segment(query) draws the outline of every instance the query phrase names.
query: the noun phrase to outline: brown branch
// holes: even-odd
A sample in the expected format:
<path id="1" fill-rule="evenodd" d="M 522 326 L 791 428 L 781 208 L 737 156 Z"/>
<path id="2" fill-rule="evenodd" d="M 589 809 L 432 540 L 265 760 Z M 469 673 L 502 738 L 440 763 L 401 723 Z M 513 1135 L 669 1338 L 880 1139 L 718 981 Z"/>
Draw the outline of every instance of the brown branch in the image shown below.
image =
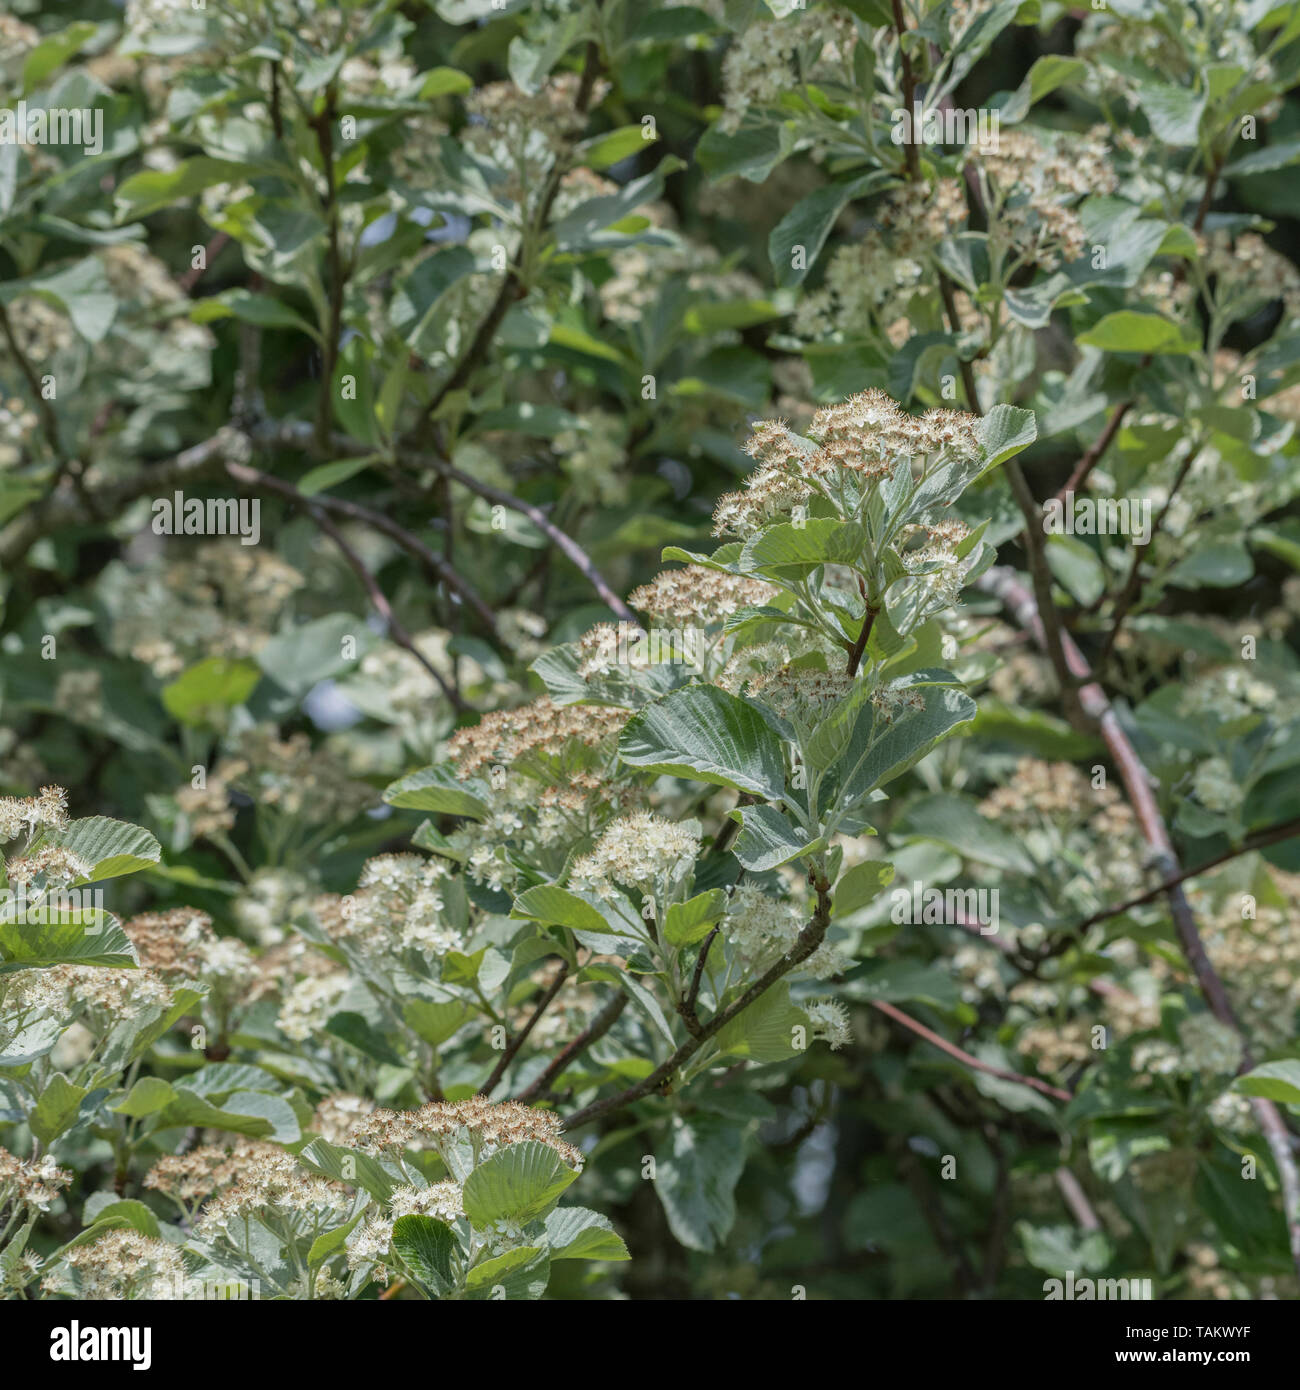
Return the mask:
<path id="1" fill-rule="evenodd" d="M 707 935 L 699 951 L 690 986 L 679 1012 L 688 1030 L 692 1033 L 699 1031 L 701 1027 L 696 1010 L 699 992 L 708 955 L 712 945 L 720 930 L 720 925 L 715 925 Z"/>
<path id="2" fill-rule="evenodd" d="M 488 500 L 523 515 L 549 538 L 587 579 L 601 598 L 621 620 L 637 624 L 636 616 L 614 593 L 584 550 L 571 538 L 554 525 L 539 508 L 512 495 L 470 476 L 441 458 L 432 457 L 432 465 L 449 478 Z"/>
<path id="3" fill-rule="evenodd" d="M 1101 1223 L 1090 1203 L 1080 1183 L 1071 1170 L 1063 1165 L 1055 1170 L 1054 1176 L 1056 1183 L 1079 1226 L 1086 1231 L 1101 1230 Z"/>
<path id="4" fill-rule="evenodd" d="M 51 451 L 56 460 L 62 456 L 57 419 L 52 406 L 42 393 L 40 381 L 25 351 L 17 339 L 4 302 L 0 300 L 0 328 L 11 356 L 15 359 L 32 395 L 33 402 L 41 420 L 42 430 Z"/>
<path id="5" fill-rule="evenodd" d="M 333 379 L 339 355 L 345 278 L 339 242 L 339 213 L 334 165 L 333 130 L 337 96 L 336 86 L 332 83 L 327 87 L 323 109 L 313 123 L 326 183 L 325 211 L 328 230 L 326 251 L 329 309 L 322 352 L 322 389 L 318 404 L 316 427 L 317 447 L 323 453 L 327 450 L 333 417 Z"/>
<path id="6" fill-rule="evenodd" d="M 1056 499 L 1063 502 L 1067 494 L 1077 492 L 1082 489 L 1092 470 L 1099 461 L 1115 438 L 1126 416 L 1136 403 L 1136 398 L 1130 397 L 1117 405 L 1100 436 L 1081 458 L 1065 484 L 1056 494 Z"/>
<path id="7" fill-rule="evenodd" d="M 1007 1081 L 1027 1086 L 1051 1098 L 1067 1102 L 1073 1099 L 1072 1093 L 1052 1086 L 1038 1079 L 991 1066 L 949 1042 L 891 1004 L 880 1000 L 869 1000 L 870 1005 L 897 1023 L 971 1068 Z"/>
<path id="8" fill-rule="evenodd" d="M 562 1128 L 569 1131 L 637 1101 L 659 1090 L 713 1036 L 787 974 L 810 956 L 822 943 L 830 921 L 831 900 L 828 883 L 817 884 L 817 906 L 808 924 L 803 928 L 791 950 L 773 965 L 730 1005 L 720 1011 L 675 1050 L 670 1057 L 641 1081 L 616 1095 L 591 1103 L 564 1120 Z"/>
<path id="9" fill-rule="evenodd" d="M 227 233 L 217 231 L 203 249 L 203 266 L 192 267 L 177 279 L 177 284 L 187 294 L 192 290 L 211 263 L 230 239 Z"/>
<path id="10" fill-rule="evenodd" d="M 902 97 L 909 124 L 909 133 L 914 136 L 918 133 L 910 129 L 913 114 L 917 81 L 910 57 L 906 50 L 904 40 L 907 29 L 901 0 L 892 0 L 892 13 L 894 28 L 897 36 L 902 80 Z M 909 179 L 914 181 L 920 177 L 919 156 L 914 140 L 904 141 L 904 155 Z"/>
<path id="11" fill-rule="evenodd" d="M 247 451 L 247 437 L 229 425 L 207 440 L 177 454 L 173 458 L 145 468 L 130 477 L 94 490 L 94 505 L 104 514 L 111 514 L 138 498 L 172 490 L 185 482 L 204 478 L 220 470 L 228 453 L 238 456 Z M 10 569 L 19 563 L 35 542 L 47 535 L 76 528 L 97 519 L 87 499 L 70 488 L 57 488 L 0 530 L 0 569 Z"/>
<path id="12" fill-rule="evenodd" d="M 1197 877 L 1237 857 L 1300 835 L 1300 816 L 1247 837 L 1240 846 L 1231 849 L 1195 867 L 1182 869 L 1158 883 L 1147 891 L 1123 902 L 1097 912 L 1071 928 L 1072 932 L 1079 933 L 1102 921 L 1115 917 L 1147 903 L 1192 878 Z"/>
<path id="13" fill-rule="evenodd" d="M 511 1039 L 484 1085 L 480 1088 L 479 1095 L 490 1096 L 521 1047 L 546 1010 L 558 995 L 569 975 L 570 963 L 565 960 L 534 1010 L 519 1032 Z"/>
<path id="14" fill-rule="evenodd" d="M 1135 547 L 1129 574 L 1116 602 L 1111 625 L 1104 642 L 1096 664 L 1099 669 L 1105 668 L 1117 642 L 1123 623 L 1140 596 L 1142 587 L 1141 568 L 1144 557 L 1153 544 L 1181 486 L 1200 450 L 1193 447 L 1181 464 L 1162 508 L 1153 523 L 1148 539 Z"/>
<path id="15" fill-rule="evenodd" d="M 568 1065 L 608 1032 L 628 1005 L 630 996 L 621 992 L 606 1004 L 588 1027 L 563 1048 L 541 1074 L 514 1098 L 520 1101 L 529 1101 L 546 1094 L 551 1084 Z"/>
<path id="16" fill-rule="evenodd" d="M 282 495 L 299 506 L 313 505 L 368 525 L 386 535 L 422 563 L 438 579 L 459 595 L 474 611 L 483 625 L 492 635 L 496 635 L 496 615 L 469 582 L 448 561 L 387 515 L 362 504 L 328 495 L 308 496 L 300 492 L 293 484 L 247 465 L 228 464 L 226 471 L 237 481 L 246 486 L 264 488 Z"/>
<path id="17" fill-rule="evenodd" d="M 1071 725 L 1082 732 L 1091 733 L 1092 729 L 1082 705 L 1065 656 L 1063 631 L 1052 595 L 1052 579 L 1046 556 L 1041 524 L 1042 514 L 1025 477 L 1018 459 L 1008 459 L 1004 466 L 1013 494 L 1025 520 L 1025 528 L 1021 536 L 1028 561 L 1035 598 L 1045 637 L 1044 645 L 1059 686 L 1064 712 Z"/>
<path id="18" fill-rule="evenodd" d="M 860 633 L 849 653 L 845 674 L 851 678 L 856 676 L 875 620 L 879 612 L 868 605 Z"/>
<path id="19" fill-rule="evenodd" d="M 411 654 L 429 673 L 450 703 L 461 713 L 470 707 L 454 690 L 446 679 L 416 646 L 410 634 L 398 619 L 382 589 L 363 561 L 322 508 L 312 503 L 311 499 L 302 497 L 302 505 L 310 519 L 336 546 L 367 592 L 372 605 L 384 620 L 392 639 Z"/>
<path id="20" fill-rule="evenodd" d="M 1063 642 L 1071 671 L 1085 681 L 1078 693 L 1085 710 L 1098 721 L 1102 736 L 1118 767 L 1139 826 L 1165 879 L 1175 879 L 1182 872 L 1165 823 L 1156 803 L 1146 769 L 1124 731 L 1106 695 L 1081 652 L 1067 634 Z M 1234 1030 L 1241 1040 L 1243 1068 L 1253 1067 L 1252 1053 L 1222 981 L 1209 958 L 1180 881 L 1166 890 L 1180 946 L 1213 1015 Z M 1300 1271 L 1300 1174 L 1293 1155 L 1289 1134 L 1274 1101 L 1252 1096 L 1251 1105 L 1277 1167 L 1293 1260 Z M 1020 625 L 1034 632 L 1041 645 L 1042 627 L 1032 597 L 1009 570 L 994 568 L 979 579 L 979 586 L 1001 598 Z"/>

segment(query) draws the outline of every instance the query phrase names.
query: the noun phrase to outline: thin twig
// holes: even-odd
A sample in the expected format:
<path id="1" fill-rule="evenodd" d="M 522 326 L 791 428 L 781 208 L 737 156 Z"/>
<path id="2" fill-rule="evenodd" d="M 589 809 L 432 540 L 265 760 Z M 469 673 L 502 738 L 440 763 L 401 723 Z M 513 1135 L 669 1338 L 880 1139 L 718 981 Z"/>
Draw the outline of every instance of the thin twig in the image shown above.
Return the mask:
<path id="1" fill-rule="evenodd" d="M 55 459 L 61 458 L 61 450 L 57 418 L 49 401 L 43 395 L 40 381 L 22 346 L 17 339 L 4 302 L 0 300 L 0 328 L 11 356 L 15 359 L 28 386 L 41 421 L 43 434 Z"/>
<path id="2" fill-rule="evenodd" d="M 363 561 L 322 508 L 303 498 L 306 512 L 315 525 L 334 543 L 367 592 L 372 605 L 384 620 L 392 639 L 411 654 L 430 674 L 450 703 L 461 713 L 470 708 L 455 691 L 447 680 L 416 646 L 410 634 L 399 621 L 382 589 Z"/>
<path id="3" fill-rule="evenodd" d="M 559 993 L 569 975 L 570 965 L 566 959 L 534 1010 L 519 1032 L 511 1039 L 484 1085 L 480 1089 L 479 1095 L 489 1096 L 499 1083 L 510 1064 L 544 1013 Z"/>
<path id="4" fill-rule="evenodd" d="M 708 933 L 699 951 L 691 983 L 686 996 L 683 1001 L 680 1013 L 688 1030 L 693 1033 L 698 1032 L 701 1027 L 696 1010 L 699 992 L 708 955 L 712 945 L 720 930 L 720 925 L 715 925 Z"/>
<path id="5" fill-rule="evenodd" d="M 1081 458 L 1065 484 L 1056 494 L 1056 500 L 1064 502 L 1067 494 L 1076 493 L 1083 488 L 1094 468 L 1115 438 L 1126 416 L 1136 403 L 1136 398 L 1130 397 L 1116 406 L 1100 436 Z"/>
<path id="6" fill-rule="evenodd" d="M 433 466 L 449 478 L 488 500 L 523 515 L 548 537 L 566 556 L 585 577 L 608 607 L 623 621 L 637 623 L 636 617 L 623 601 L 617 597 L 581 546 L 552 523 L 539 508 L 493 486 L 470 476 L 443 459 L 433 458 Z"/>
<path id="7" fill-rule="evenodd" d="M 625 993 L 620 993 L 612 998 L 601 1010 L 590 1025 L 561 1050 L 544 1071 L 519 1093 L 516 1099 L 520 1101 L 530 1101 L 547 1093 L 552 1083 L 568 1065 L 608 1032 L 628 1005 L 630 996 Z"/>
<path id="8" fill-rule="evenodd" d="M 227 464 L 227 472 L 243 485 L 275 491 L 298 505 L 312 505 L 365 524 L 386 535 L 419 560 L 440 580 L 453 590 L 471 607 L 489 633 L 496 635 L 496 615 L 469 582 L 443 557 L 385 514 L 357 502 L 322 494 L 309 497 L 289 482 L 247 465 Z"/>
<path id="9" fill-rule="evenodd" d="M 820 946 L 830 922 L 831 901 L 828 883 L 816 884 L 817 905 L 810 920 L 797 937 L 795 945 L 730 1005 L 720 1010 L 696 1033 L 680 1045 L 669 1058 L 638 1083 L 613 1096 L 589 1104 L 564 1120 L 562 1129 L 569 1131 L 659 1091 L 707 1041 L 787 974 L 810 956 Z"/>
<path id="10" fill-rule="evenodd" d="M 325 213 L 327 225 L 326 261 L 327 267 L 328 321 L 324 328 L 321 393 L 317 414 L 317 444 L 322 453 L 327 449 L 333 414 L 334 374 L 338 360 L 342 321 L 345 278 L 339 242 L 339 221 L 333 147 L 333 128 L 338 90 L 331 82 L 326 90 L 323 108 L 314 124 L 326 184 Z"/>
<path id="11" fill-rule="evenodd" d="M 1181 869 L 1145 892 L 1118 904 L 1097 912 L 1072 927 L 1071 931 L 1078 934 L 1100 922 L 1122 914 L 1147 903 L 1192 878 L 1197 877 L 1237 857 L 1295 837 L 1300 834 L 1300 818 L 1295 818 L 1247 837 L 1239 847 L 1232 848 L 1197 866 Z"/>
<path id="12" fill-rule="evenodd" d="M 1054 1178 L 1078 1224 L 1085 1231 L 1101 1230 L 1101 1223 L 1074 1173 L 1068 1167 L 1060 1166 L 1055 1170 Z"/>
<path id="13" fill-rule="evenodd" d="M 856 676 L 878 611 L 868 606 L 864 618 L 863 624 L 858 637 L 849 653 L 845 674 L 851 678 Z"/>
<path id="14" fill-rule="evenodd" d="M 945 1039 L 891 1004 L 880 1000 L 869 1000 L 870 1005 L 891 1019 L 969 1067 L 1001 1079 L 1026 1086 L 1054 1099 L 1069 1102 L 1074 1098 L 1070 1092 L 1052 1086 L 1038 1079 L 995 1067 L 978 1059 Z"/>
<path id="15" fill-rule="evenodd" d="M 1200 452 L 1199 448 L 1192 448 L 1180 466 L 1161 510 L 1153 522 L 1147 539 L 1135 547 L 1127 580 L 1116 601 L 1111 624 L 1096 663 L 1097 669 L 1104 669 L 1116 644 L 1123 623 L 1140 596 L 1142 587 L 1141 568 L 1144 557 L 1152 545 L 1194 461 Z"/>

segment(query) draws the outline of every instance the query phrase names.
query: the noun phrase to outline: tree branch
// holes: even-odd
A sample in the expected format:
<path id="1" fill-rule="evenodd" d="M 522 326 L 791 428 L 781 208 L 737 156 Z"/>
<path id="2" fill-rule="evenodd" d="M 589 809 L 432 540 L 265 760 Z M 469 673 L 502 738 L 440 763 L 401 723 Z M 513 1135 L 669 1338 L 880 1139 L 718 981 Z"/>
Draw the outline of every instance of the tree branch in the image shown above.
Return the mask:
<path id="1" fill-rule="evenodd" d="M 1194 447 L 1183 461 L 1172 484 L 1163 507 L 1153 523 L 1147 540 L 1135 547 L 1129 574 L 1123 589 L 1117 599 L 1112 622 L 1097 660 L 1097 668 L 1104 669 L 1116 644 L 1122 626 L 1128 614 L 1139 598 L 1142 589 L 1141 568 L 1143 558 L 1154 542 L 1181 486 L 1200 450 Z"/>
<path id="2" fill-rule="evenodd" d="M 616 1095 L 590 1104 L 564 1120 L 562 1127 L 566 1132 L 620 1109 L 657 1091 L 714 1035 L 782 978 L 806 959 L 820 946 L 830 922 L 831 900 L 827 884 L 817 886 L 817 906 L 808 924 L 803 928 L 790 952 L 775 963 L 733 1003 L 718 1012 L 644 1079 Z"/>
<path id="3" fill-rule="evenodd" d="M 489 1096 L 499 1083 L 517 1053 L 546 1010 L 558 995 L 569 975 L 570 963 L 564 959 L 554 979 L 543 995 L 533 1012 L 518 1033 L 511 1039 L 484 1085 L 480 1088 L 479 1095 Z"/>
<path id="4" fill-rule="evenodd" d="M 422 456 L 447 477 L 488 500 L 523 515 L 548 537 L 587 579 L 601 598 L 621 620 L 636 624 L 637 620 L 632 611 L 614 593 L 584 550 L 571 538 L 555 526 L 540 509 L 465 473 L 450 463 L 438 457 Z"/>
<path id="5" fill-rule="evenodd" d="M 1041 1080 L 991 1066 L 961 1049 L 887 1002 L 879 1000 L 869 1000 L 870 1005 L 891 1019 L 969 1067 L 1004 1080 L 1027 1086 L 1051 1098 L 1066 1102 L 1074 1098 L 1070 1092 L 1052 1086 Z"/>
<path id="6" fill-rule="evenodd" d="M 27 384 L 40 419 L 43 433 L 53 456 L 57 461 L 62 458 L 57 419 L 51 404 L 42 394 L 40 381 L 23 348 L 18 341 L 4 303 L 0 301 L 0 331 Z"/>
<path id="7" fill-rule="evenodd" d="M 604 1006 L 589 1026 L 562 1049 L 541 1074 L 515 1097 L 518 1101 L 530 1101 L 547 1093 L 551 1084 L 567 1066 L 609 1031 L 628 1005 L 630 996 L 625 993 L 619 993 Z"/>
<path id="8" fill-rule="evenodd" d="M 720 925 L 715 925 L 707 935 L 700 949 L 687 995 L 683 1001 L 680 1013 L 689 1032 L 696 1033 L 701 1027 L 696 1010 L 699 991 L 708 955 L 712 945 L 720 930 Z"/>
<path id="9" fill-rule="evenodd" d="M 422 563 L 435 577 L 460 596 L 474 611 L 485 628 L 496 636 L 496 615 L 469 582 L 447 560 L 385 514 L 359 503 L 326 495 L 308 497 L 287 481 L 247 465 L 227 463 L 226 472 L 244 487 L 262 488 L 278 493 L 299 506 L 315 506 L 365 524 L 386 535 Z"/>
<path id="10" fill-rule="evenodd" d="M 1101 685 L 1095 680 L 1090 666 L 1071 638 L 1064 636 L 1064 650 L 1072 672 L 1087 682 L 1078 692 L 1085 710 L 1099 722 L 1100 732 L 1119 769 L 1142 834 L 1153 851 L 1164 878 L 1179 880 L 1166 890 L 1179 943 L 1210 1010 L 1218 1020 L 1234 1030 L 1242 1042 L 1243 1067 L 1253 1067 L 1251 1051 L 1222 981 L 1206 953 L 1195 919 L 1181 886 L 1181 869 L 1166 826 L 1153 795 L 1146 770 L 1121 725 Z M 1253 1096 L 1250 1103 L 1277 1168 L 1293 1261 L 1300 1272 L 1300 1172 L 1293 1156 L 1289 1133 L 1273 1101 Z M 1034 632 L 1041 645 L 1042 627 L 1032 597 L 1008 569 L 993 568 L 978 581 L 980 587 L 1002 599 L 1020 625 Z"/>
<path id="11" fill-rule="evenodd" d="M 364 587 L 373 606 L 383 619 L 393 640 L 411 654 L 429 673 L 453 707 L 462 712 L 470 708 L 446 679 L 419 650 L 409 633 L 397 618 L 377 581 L 340 531 L 319 506 L 313 505 L 310 499 L 302 498 L 304 510 L 317 527 L 335 544 Z"/>
<path id="12" fill-rule="evenodd" d="M 1158 883 L 1147 891 L 1123 902 L 1097 912 L 1071 928 L 1074 933 L 1080 933 L 1102 921 L 1115 917 L 1147 903 L 1192 878 L 1197 877 L 1237 857 L 1295 837 L 1300 834 L 1300 816 L 1247 837 L 1240 846 L 1231 849 L 1195 867 L 1182 869 Z"/>

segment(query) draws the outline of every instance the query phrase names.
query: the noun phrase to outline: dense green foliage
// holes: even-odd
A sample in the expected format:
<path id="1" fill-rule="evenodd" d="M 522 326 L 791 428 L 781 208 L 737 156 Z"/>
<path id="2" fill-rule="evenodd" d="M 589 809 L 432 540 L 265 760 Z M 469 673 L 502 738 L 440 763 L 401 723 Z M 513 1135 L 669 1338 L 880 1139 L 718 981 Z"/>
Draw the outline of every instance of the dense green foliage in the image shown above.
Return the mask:
<path id="1" fill-rule="evenodd" d="M 348 0 L 14 0 L 0 19 L 0 1008 L 0 1290 L 5 1297 L 198 1298 L 232 1282 L 265 1298 L 1044 1298 L 1054 1280 L 1148 1280 L 1159 1298 L 1294 1296 L 1300 1251 L 1300 914 L 1300 273 L 1293 263 L 1300 206 L 1300 5 L 1269 0 L 936 0 Z"/>

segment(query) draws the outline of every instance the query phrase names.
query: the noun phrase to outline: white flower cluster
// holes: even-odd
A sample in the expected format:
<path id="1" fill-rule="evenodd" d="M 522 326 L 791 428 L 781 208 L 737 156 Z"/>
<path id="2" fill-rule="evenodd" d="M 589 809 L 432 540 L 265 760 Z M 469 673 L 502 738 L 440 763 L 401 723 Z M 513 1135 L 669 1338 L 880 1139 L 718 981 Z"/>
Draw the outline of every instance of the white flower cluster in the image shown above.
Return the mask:
<path id="1" fill-rule="evenodd" d="M 570 868 L 569 888 L 594 892 L 603 897 L 613 897 L 616 883 L 647 892 L 654 892 L 659 885 L 690 872 L 700 851 L 700 838 L 696 831 L 648 811 L 638 811 L 614 821 L 604 830 L 591 852 L 579 858 Z"/>

